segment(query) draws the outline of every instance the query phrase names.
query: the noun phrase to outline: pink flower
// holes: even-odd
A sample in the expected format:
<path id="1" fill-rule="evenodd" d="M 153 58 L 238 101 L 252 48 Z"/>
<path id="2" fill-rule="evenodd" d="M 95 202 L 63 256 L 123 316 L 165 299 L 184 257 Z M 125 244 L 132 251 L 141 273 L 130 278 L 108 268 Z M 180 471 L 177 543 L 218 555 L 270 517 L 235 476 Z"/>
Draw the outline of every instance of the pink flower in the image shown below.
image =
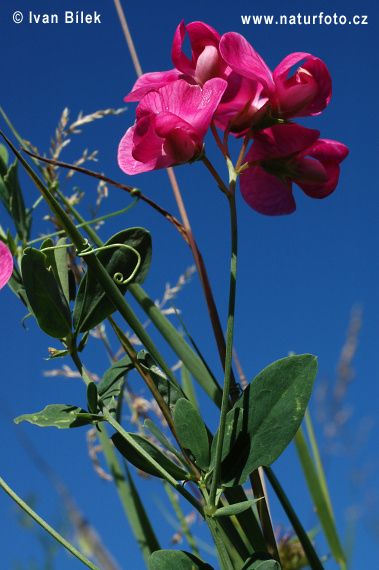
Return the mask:
<path id="1" fill-rule="evenodd" d="M 12 255 L 7 246 L 0 240 L 0 289 L 3 288 L 10 278 L 13 270 L 13 260 Z"/>
<path id="2" fill-rule="evenodd" d="M 330 195 L 337 186 L 340 171 L 339 164 L 348 156 L 348 150 L 346 146 L 338 142 L 329 140 L 318 140 L 320 132 L 293 124 L 272 126 L 274 127 L 256 133 L 254 141 L 246 156 L 245 162 L 253 165 L 240 173 L 240 186 L 242 195 L 246 202 L 257 212 L 267 215 L 276 215 L 289 214 L 296 210 L 296 206 L 292 191 L 292 181 L 296 183 L 308 196 L 319 199 Z"/>
<path id="3" fill-rule="evenodd" d="M 219 47 L 221 55 L 227 64 L 237 73 L 247 78 L 257 81 L 262 85 L 264 90 L 263 95 L 269 98 L 271 109 L 271 115 L 276 118 L 285 119 L 319 114 L 328 104 L 332 93 L 331 79 L 327 68 L 321 60 L 307 53 L 294 53 L 287 56 L 272 73 L 261 57 L 256 52 L 243 36 L 234 32 L 229 32 L 222 36 Z M 297 70 L 293 76 L 288 77 L 291 68 L 302 60 L 306 60 Z"/>
<path id="4" fill-rule="evenodd" d="M 180 80 L 166 85 L 158 90 L 147 93 L 136 109 L 136 121 L 133 127 L 129 128 L 120 143 L 118 151 L 118 164 L 123 171 L 128 174 L 135 174 L 180 164 L 200 158 L 203 152 L 203 140 L 211 122 L 214 113 L 226 88 L 226 81 L 216 78 L 206 82 L 202 88 L 197 85 L 190 85 L 186 81 Z"/>
<path id="5" fill-rule="evenodd" d="M 139 101 L 150 91 L 155 91 L 167 84 L 184 78 L 188 83 L 202 85 L 210 79 L 218 77 L 225 78 L 227 68 L 231 72 L 219 53 L 220 36 L 213 28 L 202 22 L 193 22 L 185 26 L 183 20 L 176 30 L 171 54 L 175 69 L 164 72 L 156 72 L 144 74 L 138 79 L 129 95 L 124 98 L 125 102 Z M 186 31 L 190 38 L 192 53 L 191 61 L 181 50 Z"/>

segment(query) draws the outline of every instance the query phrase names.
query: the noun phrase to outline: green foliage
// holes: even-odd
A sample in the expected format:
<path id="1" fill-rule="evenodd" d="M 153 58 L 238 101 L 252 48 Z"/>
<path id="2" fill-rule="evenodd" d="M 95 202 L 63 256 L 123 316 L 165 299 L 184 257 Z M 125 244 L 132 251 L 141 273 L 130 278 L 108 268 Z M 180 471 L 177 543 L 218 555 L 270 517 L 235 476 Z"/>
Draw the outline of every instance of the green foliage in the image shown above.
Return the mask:
<path id="1" fill-rule="evenodd" d="M 159 368 L 155 363 L 152 357 L 143 349 L 138 355 L 138 359 L 141 365 L 150 375 L 161 396 L 173 415 L 177 401 L 184 398 L 184 395 L 179 386 L 178 387 L 173 384 Z"/>
<path id="2" fill-rule="evenodd" d="M 139 445 L 144 449 L 149 456 L 153 459 L 174 478 L 177 480 L 184 480 L 188 478 L 188 473 L 178 466 L 153 444 L 142 436 L 138 434 L 129 433 L 128 435 Z M 162 477 L 162 476 L 151 463 L 128 442 L 123 436 L 116 432 L 112 437 L 112 440 L 119 452 L 131 463 L 140 470 L 157 477 Z"/>
<path id="3" fill-rule="evenodd" d="M 150 266 L 152 250 L 150 233 L 142 228 L 131 228 L 118 233 L 105 243 L 103 247 L 108 249 L 101 249 L 97 254 L 98 259 L 112 278 L 118 273 L 122 274 L 124 280 L 128 280 L 134 272 L 138 262 L 136 254 L 131 248 L 137 251 L 141 257 L 141 262 L 133 278 L 125 284 L 119 284 L 120 291 L 125 294 L 130 283 L 143 283 Z M 81 333 L 92 329 L 113 313 L 116 309 L 89 268 L 81 282 L 77 294 L 73 316 L 75 331 Z M 129 247 L 116 247 L 116 244 L 122 244 Z"/>
<path id="4" fill-rule="evenodd" d="M 303 418 L 311 393 L 317 370 L 317 361 L 315 356 L 305 354 L 286 358 L 276 361 L 263 370 L 248 386 L 226 417 L 226 429 L 223 447 L 221 479 L 224 486 L 233 486 L 245 483 L 250 473 L 260 466 L 269 466 L 278 458 L 293 438 L 299 427 Z M 212 460 L 215 452 L 215 442 L 212 446 Z"/>
<path id="5" fill-rule="evenodd" d="M 148 429 L 157 440 L 169 451 L 176 456 L 179 461 L 189 470 L 187 471 L 193 472 L 193 470 L 179 451 L 173 447 L 163 434 L 159 428 L 150 420 L 146 419 L 144 423 L 144 427 Z"/>
<path id="6" fill-rule="evenodd" d="M 96 384 L 94 382 L 90 382 L 87 386 L 87 399 L 88 409 L 91 413 L 96 414 L 98 410 L 98 393 Z"/>
<path id="7" fill-rule="evenodd" d="M 24 249 L 21 261 L 21 272 L 28 303 L 40 327 L 45 333 L 54 338 L 64 338 L 71 333 L 71 315 L 69 306 L 66 298 L 54 275 L 54 271 L 47 267 L 48 258 L 44 253 L 33 248 L 28 247 Z"/>
<path id="8" fill-rule="evenodd" d="M 124 378 L 128 371 L 134 368 L 130 358 L 126 355 L 114 364 L 105 372 L 101 381 L 97 386 L 97 392 L 104 405 L 108 405 L 112 398 L 115 398 L 119 395 Z"/>
<path id="9" fill-rule="evenodd" d="M 18 178 L 18 163 L 17 161 L 7 169 L 7 153 L 1 144 L 2 150 L 0 154 L 0 198 L 14 222 L 19 237 L 25 242 L 29 239 L 32 221 L 31 212 L 25 206 Z"/>
<path id="10" fill-rule="evenodd" d="M 239 514 L 245 511 L 250 508 L 253 504 L 258 501 L 254 499 L 238 503 L 233 504 L 218 508 L 216 512 L 211 516 L 217 517 L 230 516 L 234 516 Z"/>
<path id="11" fill-rule="evenodd" d="M 273 560 L 271 556 L 266 552 L 257 552 L 246 560 L 244 565 L 241 570 L 280 570 L 281 568 L 280 564 L 277 561 Z"/>
<path id="12" fill-rule="evenodd" d="M 208 564 L 204 562 L 196 556 L 190 553 L 184 551 L 164 550 L 155 551 L 149 558 L 148 565 L 149 570 L 166 570 L 170 569 L 181 570 L 213 570 L 213 568 Z"/>
<path id="13" fill-rule="evenodd" d="M 209 468 L 210 446 L 208 435 L 205 425 L 198 411 L 187 399 L 182 398 L 177 401 L 175 408 L 173 417 L 175 429 L 179 439 L 181 446 L 186 452 L 192 462 L 192 458 L 197 467 L 205 471 Z"/>
<path id="14" fill-rule="evenodd" d="M 100 418 L 88 413 L 84 409 L 71 405 L 64 405 L 54 404 L 46 406 L 46 408 L 40 412 L 31 414 L 26 414 L 18 417 L 13 421 L 17 424 L 23 421 L 27 421 L 35 425 L 42 427 L 56 427 L 60 429 L 65 429 L 85 426 L 93 423 Z"/>

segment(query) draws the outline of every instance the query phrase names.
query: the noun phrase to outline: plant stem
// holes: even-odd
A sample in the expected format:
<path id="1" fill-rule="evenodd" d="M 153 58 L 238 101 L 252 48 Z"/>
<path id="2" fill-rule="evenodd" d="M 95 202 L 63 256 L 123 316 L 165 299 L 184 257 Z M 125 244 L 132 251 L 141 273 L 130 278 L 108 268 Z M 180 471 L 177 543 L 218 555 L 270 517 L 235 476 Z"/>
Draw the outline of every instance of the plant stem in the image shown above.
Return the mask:
<path id="1" fill-rule="evenodd" d="M 33 510 L 10 488 L 0 476 L 0 486 L 22 509 L 54 538 L 85 565 L 93 570 L 100 570 L 100 568 L 94 564 L 82 554 L 49 525 Z"/>
<path id="2" fill-rule="evenodd" d="M 214 542 L 221 560 L 223 566 L 223 570 L 234 570 L 234 568 L 228 553 L 218 526 L 218 524 L 215 518 L 210 516 L 205 515 L 205 519 L 211 532 Z"/>
<path id="3" fill-rule="evenodd" d="M 236 174 L 228 159 L 230 181 L 228 198 L 230 210 L 231 224 L 231 261 L 230 278 L 229 301 L 226 341 L 225 367 L 224 368 L 225 373 L 224 378 L 223 394 L 221 408 L 215 459 L 215 466 L 210 490 L 209 503 L 211 507 L 216 507 L 215 502 L 217 490 L 219 484 L 221 469 L 221 462 L 223 442 L 225 431 L 226 417 L 230 404 L 229 397 L 232 366 L 235 303 L 236 291 L 237 265 L 237 217 L 235 197 Z"/>

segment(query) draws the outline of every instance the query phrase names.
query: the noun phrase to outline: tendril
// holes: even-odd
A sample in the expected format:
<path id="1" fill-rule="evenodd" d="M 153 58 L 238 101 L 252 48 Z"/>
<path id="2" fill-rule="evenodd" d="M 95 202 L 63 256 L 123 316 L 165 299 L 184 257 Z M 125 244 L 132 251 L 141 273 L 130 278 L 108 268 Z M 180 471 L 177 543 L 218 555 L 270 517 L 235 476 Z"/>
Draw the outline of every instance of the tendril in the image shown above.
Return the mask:
<path id="1" fill-rule="evenodd" d="M 131 251 L 135 254 L 137 258 L 137 262 L 135 267 L 133 271 L 129 277 L 125 279 L 122 273 L 118 272 L 114 274 L 113 279 L 118 285 L 125 285 L 129 283 L 133 279 L 141 265 L 141 261 L 142 262 L 140 253 L 134 248 L 132 246 L 125 244 L 115 243 L 117 244 L 110 244 L 99 248 L 94 251 L 93 246 L 89 245 L 85 250 L 76 253 L 81 256 L 90 254 L 117 247 L 123 248 L 127 249 Z"/>

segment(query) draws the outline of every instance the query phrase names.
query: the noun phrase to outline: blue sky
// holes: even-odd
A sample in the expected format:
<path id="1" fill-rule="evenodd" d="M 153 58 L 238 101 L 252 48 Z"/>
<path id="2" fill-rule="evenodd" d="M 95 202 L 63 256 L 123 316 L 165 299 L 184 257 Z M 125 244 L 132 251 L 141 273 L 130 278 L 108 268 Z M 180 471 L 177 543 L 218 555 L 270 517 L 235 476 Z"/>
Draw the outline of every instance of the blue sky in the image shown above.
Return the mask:
<path id="1" fill-rule="evenodd" d="M 371 2 L 298 2 L 253 4 L 247 0 L 180 3 L 158 2 L 122 3 L 144 72 L 172 69 L 171 48 L 174 32 L 179 22 L 204 21 L 221 33 L 233 30 L 244 35 L 273 70 L 287 54 L 297 51 L 308 52 L 324 60 L 332 75 L 333 93 L 329 106 L 320 116 L 301 119 L 301 125 L 321 130 L 321 137 L 346 143 L 351 153 L 342 165 L 339 186 L 327 200 L 310 200 L 295 186 L 296 212 L 289 217 L 267 218 L 252 211 L 238 194 L 239 238 L 239 264 L 235 346 L 247 379 L 252 379 L 261 369 L 291 351 L 318 355 L 317 394 L 326 381 L 331 389 L 336 377 L 336 369 L 353 306 L 361 305 L 363 325 L 353 365 L 355 375 L 343 403 L 350 416 L 333 454 L 326 459 L 331 493 L 342 538 L 347 537 L 347 518 L 354 518 L 355 551 L 352 569 L 379 566 L 375 541 L 378 537 L 377 502 L 377 430 L 378 369 L 376 356 L 378 335 L 377 126 L 375 107 L 378 84 L 374 55 L 378 48 L 377 9 Z M 19 133 L 46 155 L 63 109 L 68 106 L 71 119 L 102 109 L 125 107 L 123 97 L 131 90 L 136 77 L 113 2 L 78 0 L 74 3 L 20 0 L 0 7 L 2 68 L 0 103 Z M 111 484 L 100 481 L 93 471 L 86 448 L 85 431 L 62 432 L 25 425 L 13 426 L 10 418 L 62 401 L 84 405 L 86 396 L 78 380 L 43 376 L 57 364 L 44 361 L 51 342 L 29 318 L 27 331 L 20 326 L 25 310 L 7 287 L 1 291 L 1 412 L 1 475 L 22 496 L 37 495 L 39 513 L 53 524 L 61 504 L 53 489 L 20 445 L 19 433 L 25 433 L 67 484 L 72 494 L 122 568 L 143 568 L 142 560 L 132 540 Z M 226 327 L 229 260 L 228 211 L 226 201 L 201 163 L 175 169 L 197 243 L 203 255 L 222 321 Z M 118 142 L 134 120 L 134 103 L 122 114 L 89 124 L 64 151 L 61 158 L 69 162 L 79 158 L 84 148 L 99 151 L 99 161 L 87 166 L 123 183 L 138 186 L 147 195 L 178 217 L 177 209 L 165 171 L 145 174 L 133 179 L 120 172 L 116 159 Z M 190 252 L 171 225 L 141 203 L 132 212 L 105 225 L 100 232 L 104 240 L 123 228 L 141 225 L 151 231 L 154 249 L 152 267 L 144 287 L 153 300 L 161 298 L 167 281 L 173 286 L 192 262 Z M 218 377 L 222 373 L 196 274 L 175 301 L 187 326 Z M 18 523 L 11 500 L 0 492 L 0 511 L 3 522 L 2 551 L 3 566 L 10 569 L 12 560 L 42 559 L 40 545 Z M 273 466 L 308 529 L 317 525 L 292 445 Z M 326 15 L 367 16 L 367 25 L 242 25 L 241 15 L 318 15 L 321 11 Z M 162 494 L 160 484 L 139 482 L 164 548 L 175 530 L 163 524 L 154 496 Z M 101 376 L 109 364 L 93 339 L 85 355 L 87 367 Z M 81 208 L 85 215 L 96 196 L 96 183 L 77 174 L 70 182 L 86 193 Z M 102 14 L 99 24 L 64 24 L 64 11 Z M 111 189 L 102 213 L 125 207 L 130 201 L 121 190 Z M 207 153 L 223 177 L 227 175 L 221 158 L 210 137 L 206 141 Z M 27 206 L 33 205 L 38 192 L 22 172 L 20 176 Z M 29 14 L 58 14 L 59 24 L 29 23 Z M 44 205 L 36 219 L 33 237 L 49 230 Z M 81 566 L 61 552 L 56 561 L 56 570 Z M 209 425 L 215 427 L 217 418 L 198 391 Z M 287 523 L 273 499 L 274 525 Z M 0 209 L 0 225 L 14 229 L 6 212 Z M 12 17 L 15 10 L 23 12 L 23 23 L 14 24 Z M 325 425 L 316 424 L 318 437 L 323 441 Z M 318 408 L 315 396 L 310 403 L 314 415 Z M 328 551 L 320 537 L 320 554 Z M 175 364 L 175 357 L 167 351 L 168 362 Z M 331 570 L 337 567 L 331 560 L 324 566 Z M 136 379 L 135 391 L 143 391 Z M 1 118 L 1 128 L 10 133 Z M 216 558 L 207 558 L 216 567 Z"/>

